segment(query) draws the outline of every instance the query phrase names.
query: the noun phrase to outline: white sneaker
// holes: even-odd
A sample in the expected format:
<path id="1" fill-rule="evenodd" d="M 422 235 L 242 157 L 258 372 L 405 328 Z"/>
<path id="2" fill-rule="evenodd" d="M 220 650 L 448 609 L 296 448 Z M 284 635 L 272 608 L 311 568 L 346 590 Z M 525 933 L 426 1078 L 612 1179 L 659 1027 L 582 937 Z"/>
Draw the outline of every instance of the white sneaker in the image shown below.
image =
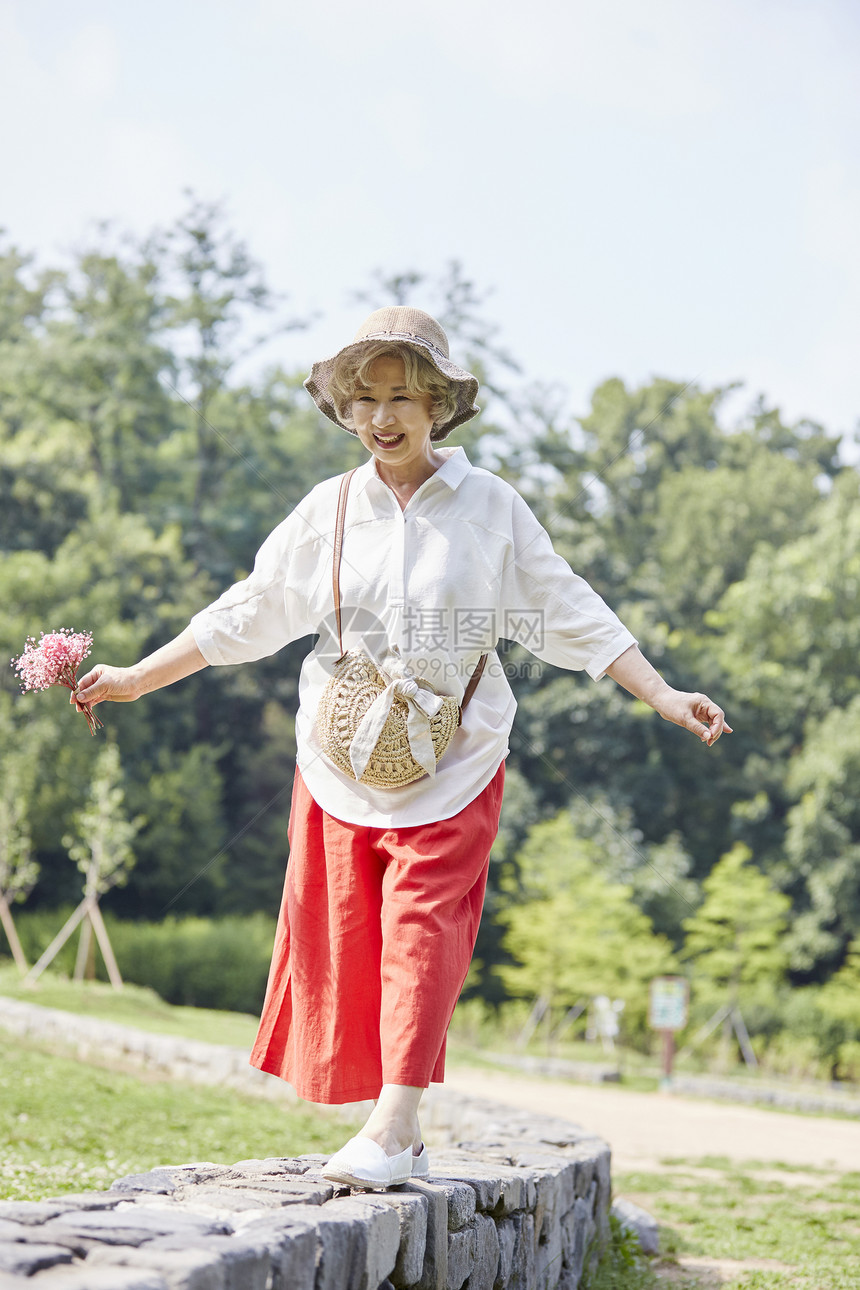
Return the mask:
<path id="1" fill-rule="evenodd" d="M 411 1145 L 401 1152 L 389 1157 L 378 1144 L 366 1137 L 354 1137 L 332 1156 L 322 1171 L 323 1177 L 330 1181 L 359 1188 L 384 1189 L 408 1181 L 414 1174 L 413 1160 L 421 1160 L 421 1156 L 415 1158 Z M 422 1149 L 422 1155 L 426 1157 L 426 1149 Z"/>

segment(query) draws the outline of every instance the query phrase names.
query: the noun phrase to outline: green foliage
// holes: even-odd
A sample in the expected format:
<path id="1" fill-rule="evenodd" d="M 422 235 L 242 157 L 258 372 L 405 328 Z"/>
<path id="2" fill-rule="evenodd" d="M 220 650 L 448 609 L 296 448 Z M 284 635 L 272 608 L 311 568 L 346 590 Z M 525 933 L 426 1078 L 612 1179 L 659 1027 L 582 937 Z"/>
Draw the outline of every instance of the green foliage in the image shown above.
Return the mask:
<path id="1" fill-rule="evenodd" d="M 736 1002 L 742 987 L 764 983 L 778 985 L 787 967 L 787 954 L 782 938 L 790 902 L 784 894 L 774 889 L 767 876 L 750 865 L 751 853 L 743 844 L 736 844 L 718 863 L 703 884 L 705 899 L 696 914 L 683 922 L 687 935 L 682 956 L 693 963 L 697 976 L 717 993 L 727 993 Z"/>
<path id="2" fill-rule="evenodd" d="M 191 917 L 176 919 L 169 917 L 159 924 L 107 922 L 121 974 L 131 982 L 152 987 L 167 1003 L 259 1014 L 262 1006 L 274 938 L 274 920 L 262 914 L 243 917 L 227 917 L 214 920 Z"/>
<path id="3" fill-rule="evenodd" d="M 88 802 L 72 816 L 77 835 L 63 837 L 63 845 L 86 878 L 86 892 L 103 894 L 114 886 L 124 885 L 136 860 L 131 845 L 144 822 L 143 816 L 128 821 L 123 807 L 124 793 L 122 786 L 119 752 L 115 743 L 108 742 L 97 757 Z"/>
<path id="4" fill-rule="evenodd" d="M 9 903 L 25 900 L 38 878 L 38 865 L 32 856 L 31 840 L 27 819 L 27 798 L 22 785 L 18 759 L 7 754 L 0 762 L 0 891 Z"/>
<path id="5" fill-rule="evenodd" d="M 845 961 L 839 970 L 817 994 L 821 1008 L 827 1015 L 850 1024 L 857 1032 L 857 1038 L 860 1039 L 860 938 L 856 938 L 850 945 Z"/>
<path id="6" fill-rule="evenodd" d="M 275 920 L 263 914 L 207 919 L 193 916 L 169 917 L 158 923 L 120 920 L 107 913 L 105 921 L 121 974 L 128 983 L 152 988 L 164 1001 L 177 1005 L 239 1012 L 259 1015 L 262 1006 L 275 931 Z M 30 961 L 35 961 L 62 925 L 71 910 L 65 908 L 52 913 L 26 909 L 15 919 L 24 951 Z M 74 939 L 64 946 L 54 963 L 55 971 L 71 975 L 75 959 Z M 96 966 L 102 980 L 107 979 L 104 966 L 99 959 Z"/>
<path id="7" fill-rule="evenodd" d="M 510 992 L 523 997 L 543 996 L 551 1007 L 567 1008 L 600 993 L 625 1001 L 622 1025 L 630 1035 L 642 1030 L 647 1009 L 648 983 L 653 976 L 673 970 L 673 955 L 666 939 L 654 934 L 649 918 L 634 905 L 631 887 L 609 881 L 600 870 L 598 848 L 578 833 L 570 816 L 564 813 L 534 826 L 517 857 L 518 875 L 505 881 L 510 902 L 498 912 L 498 920 L 507 928 L 503 944 L 515 962 L 496 969 Z"/>
<path id="8" fill-rule="evenodd" d="M 528 830 L 566 810 L 607 888 L 592 887 L 614 912 L 617 938 L 630 902 L 677 949 L 713 866 L 739 842 L 790 901 L 785 938 L 793 984 L 820 984 L 837 971 L 860 928 L 860 821 L 852 788 L 859 768 L 853 731 L 860 711 L 860 472 L 836 460 L 836 441 L 814 422 L 789 423 L 759 399 L 732 425 L 723 424 L 727 387 L 707 388 L 659 377 L 632 389 L 615 376 L 598 385 L 583 418 L 568 416 L 564 390 L 524 384 L 487 314 L 487 295 L 453 262 L 438 279 L 415 270 L 381 273 L 358 297 L 364 309 L 397 300 L 432 308 L 448 328 L 454 351 L 482 377 L 484 413 L 458 436 L 474 462 L 496 469 L 525 493 L 565 558 L 611 602 L 670 683 L 710 691 L 727 709 L 736 733 L 709 752 L 607 681 L 597 684 L 547 666 L 512 675 L 517 704 L 502 831 L 493 863 L 472 988 L 499 1003 L 514 980 L 516 934 L 533 946 L 580 916 L 568 891 L 536 899 L 518 934 L 503 918 Z M 288 361 L 242 380 L 243 337 L 285 336 L 303 324 L 268 288 L 258 264 L 217 208 L 193 198 L 175 225 L 138 242 L 103 228 L 67 269 L 38 269 L 15 247 L 0 249 L 0 657 L 19 653 L 27 634 L 62 625 L 94 630 L 97 659 L 126 665 L 174 635 L 225 586 L 247 572 L 262 539 L 316 482 L 362 460 L 362 447 L 318 415 Z M 103 714 L 123 757 L 127 814 L 147 820 L 133 842 L 137 861 L 125 888 L 108 893 L 105 908 L 126 919 L 276 910 L 283 884 L 299 667 L 308 643 L 299 641 L 274 657 L 242 669 L 212 669 L 170 689 Z M 61 843 L 89 791 L 99 747 L 59 692 L 15 698 L 9 673 L 0 685 L 4 828 L 40 867 L 29 907 L 74 903 L 80 887 Z M 562 968 L 546 962 L 539 975 L 562 981 Z M 513 648 L 504 657 L 515 669 L 527 656 Z"/>
<path id="9" fill-rule="evenodd" d="M 658 1284 L 655 1273 L 648 1260 L 642 1253 L 636 1234 L 624 1228 L 613 1214 L 609 1216 L 610 1240 L 595 1267 L 585 1273 L 582 1283 L 583 1290 L 652 1290 Z"/>

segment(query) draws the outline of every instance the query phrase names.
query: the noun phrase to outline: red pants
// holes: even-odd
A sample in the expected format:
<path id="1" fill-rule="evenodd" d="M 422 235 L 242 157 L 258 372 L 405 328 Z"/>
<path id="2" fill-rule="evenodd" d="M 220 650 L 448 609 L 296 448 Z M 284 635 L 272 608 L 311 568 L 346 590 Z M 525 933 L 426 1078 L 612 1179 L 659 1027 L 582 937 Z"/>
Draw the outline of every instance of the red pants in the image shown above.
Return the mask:
<path id="1" fill-rule="evenodd" d="M 289 831 L 291 850 L 266 997 L 250 1064 L 289 1081 L 304 1099 L 324 1103 L 342 1103 L 377 1097 L 384 1082 L 420 1087 L 443 1080 L 446 1032 L 471 960 L 481 915 L 491 849 L 497 833 L 504 781 L 504 762 L 489 784 L 467 807 L 448 820 L 405 828 L 373 828 L 339 821 L 321 810 L 296 772 Z"/>

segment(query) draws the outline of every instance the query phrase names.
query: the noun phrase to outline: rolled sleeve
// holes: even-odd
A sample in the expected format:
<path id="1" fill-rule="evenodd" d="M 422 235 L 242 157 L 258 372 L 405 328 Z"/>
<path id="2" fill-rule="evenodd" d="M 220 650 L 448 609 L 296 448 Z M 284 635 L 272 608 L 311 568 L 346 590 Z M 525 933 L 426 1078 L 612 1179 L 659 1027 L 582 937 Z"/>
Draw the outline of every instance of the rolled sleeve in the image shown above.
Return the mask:
<path id="1" fill-rule="evenodd" d="M 308 556 L 306 546 L 296 548 L 294 544 L 296 525 L 291 516 L 275 529 L 258 551 L 252 573 L 245 579 L 234 584 L 215 601 L 192 618 L 190 625 L 197 645 L 207 662 L 213 665 L 228 665 L 252 661 L 271 655 L 290 642 L 315 631 L 308 618 L 306 590 Z"/>
<path id="2" fill-rule="evenodd" d="M 503 575 L 503 593 L 509 630 L 506 634 L 546 662 L 572 670 L 585 670 L 594 681 L 601 680 L 611 663 L 637 641 L 597 592 L 554 551 L 550 538 L 521 497 L 515 495 L 512 519 L 513 542 Z"/>

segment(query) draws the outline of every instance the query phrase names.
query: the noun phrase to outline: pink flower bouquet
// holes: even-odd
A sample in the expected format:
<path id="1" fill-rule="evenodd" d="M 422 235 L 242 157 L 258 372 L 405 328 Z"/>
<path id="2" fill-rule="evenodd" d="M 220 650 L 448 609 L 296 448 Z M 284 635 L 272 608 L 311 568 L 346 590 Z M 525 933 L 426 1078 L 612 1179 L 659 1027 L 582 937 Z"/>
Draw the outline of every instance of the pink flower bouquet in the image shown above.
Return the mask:
<path id="1" fill-rule="evenodd" d="M 63 628 L 46 634 L 41 632 L 39 643 L 32 637 L 27 638 L 24 653 L 10 663 L 20 677 L 22 693 L 31 690 L 44 690 L 55 684 L 65 686 L 75 693 L 77 689 L 77 669 L 90 652 L 92 644 L 92 635 L 88 633 L 74 633 L 70 628 Z M 103 724 L 88 706 L 83 710 L 92 736 Z"/>

